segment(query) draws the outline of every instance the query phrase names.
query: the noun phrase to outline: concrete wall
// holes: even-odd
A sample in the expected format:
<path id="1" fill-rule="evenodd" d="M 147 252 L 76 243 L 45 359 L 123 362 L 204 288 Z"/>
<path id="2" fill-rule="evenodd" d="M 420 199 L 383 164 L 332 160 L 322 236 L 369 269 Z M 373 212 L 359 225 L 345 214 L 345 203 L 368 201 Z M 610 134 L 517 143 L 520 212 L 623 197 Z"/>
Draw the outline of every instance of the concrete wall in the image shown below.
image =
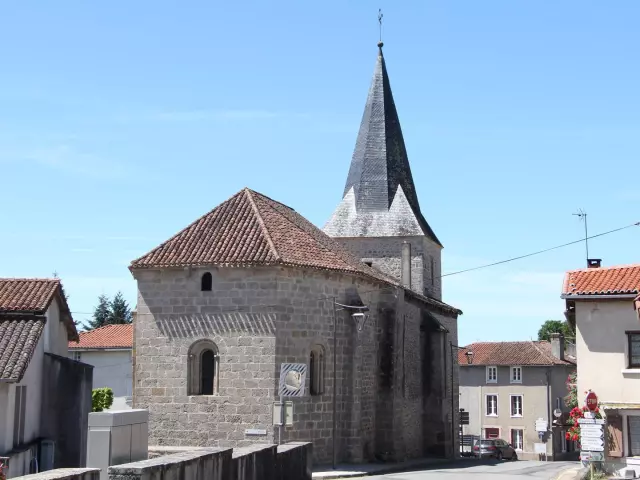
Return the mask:
<path id="1" fill-rule="evenodd" d="M 348 293 L 358 289 L 372 313 L 363 332 L 357 332 L 352 318 L 344 311 L 337 311 L 338 459 L 344 461 L 361 461 L 381 452 L 381 438 L 390 439 L 391 449 L 401 458 L 422 454 L 424 431 L 441 431 L 439 442 L 444 444 L 449 427 L 424 425 L 419 409 L 423 375 L 414 374 L 420 365 L 429 364 L 441 392 L 450 390 L 451 367 L 444 368 L 442 361 L 449 361 L 441 347 L 449 342 L 434 335 L 430 342 L 442 345 L 431 364 L 418 351 L 422 318 L 417 318 L 416 309 L 408 307 L 400 289 L 396 298 L 392 292 L 381 294 L 376 285 L 343 275 L 281 268 L 255 268 L 251 269 L 210 269 L 214 282 L 213 292 L 200 292 L 200 279 L 205 270 L 136 271 L 139 291 L 135 329 L 136 343 L 134 408 L 150 408 L 150 444 L 233 447 L 241 447 L 276 440 L 272 425 L 271 405 L 276 400 L 278 371 L 281 362 L 308 363 L 311 346 L 321 344 L 325 351 L 325 389 L 322 395 L 294 399 L 294 426 L 285 428 L 282 441 L 313 441 L 315 462 L 330 463 L 332 454 L 333 322 L 332 295 L 341 303 L 353 303 Z M 191 345 L 203 338 L 211 339 L 220 351 L 219 393 L 212 396 L 189 396 L 187 388 L 188 354 Z M 385 349 L 390 352 L 391 378 L 389 387 L 380 386 L 380 361 Z M 451 402 L 439 399 L 431 411 L 442 421 Z M 382 321 L 389 319 L 389 336 L 382 335 Z M 455 340 L 457 335 L 455 319 L 447 319 Z M 247 429 L 266 430 L 266 435 L 250 435 Z M 453 368 L 454 388 L 458 379 Z"/>
<path id="2" fill-rule="evenodd" d="M 12 428 L 9 426 L 13 424 L 12 418 L 14 414 L 10 413 L 9 404 L 9 398 L 10 384 L 4 383 L 0 383 L 0 454 L 5 453 L 11 449 L 12 439 Z"/>
<path id="3" fill-rule="evenodd" d="M 86 456 L 88 415 L 91 411 L 92 367 L 66 358 L 51 354 L 45 354 L 43 359 L 44 373 L 41 419 L 41 437 L 55 441 L 55 468 L 80 467 L 86 465 Z"/>
<path id="4" fill-rule="evenodd" d="M 275 480 L 311 480 L 312 476 L 312 443 L 289 443 L 277 447 L 276 463 Z"/>
<path id="5" fill-rule="evenodd" d="M 91 480 L 99 480 L 99 469 L 83 468 L 66 468 L 64 469 L 58 469 L 30 475 L 15 477 L 15 480 Z"/>
<path id="6" fill-rule="evenodd" d="M 43 336 L 45 341 L 44 350 L 45 352 L 67 357 L 68 347 L 68 334 L 66 326 L 60 319 L 59 303 L 55 297 L 46 313 L 47 319 Z"/>
<path id="7" fill-rule="evenodd" d="M 578 391 L 581 395 L 590 389 L 596 392 L 601 403 L 637 403 L 640 398 L 640 370 L 628 370 L 628 341 L 625 331 L 640 331 L 640 325 L 631 299 L 621 300 L 576 301 L 576 344 L 578 359 Z M 608 372 L 604 376 L 601 372 Z"/>
<path id="8" fill-rule="evenodd" d="M 233 449 L 231 474 L 230 478 L 241 480 L 275 480 L 276 471 L 277 451 L 276 445 L 256 445 L 248 447 Z"/>
<path id="9" fill-rule="evenodd" d="M 201 449 L 178 453 L 152 459 L 108 467 L 108 474 L 110 480 L 216 480 L 236 480 L 231 475 L 232 450 L 228 449 L 210 448 L 208 449 Z M 237 480 L 244 480 L 239 477 Z"/>
<path id="10" fill-rule="evenodd" d="M 464 366 L 460 367 L 460 407 L 470 412 L 470 424 L 464 427 L 464 434 L 485 436 L 485 428 L 499 428 L 501 438 L 510 443 L 511 429 L 522 429 L 524 436 L 524 448 L 520 457 L 524 459 L 537 459 L 538 457 L 534 452 L 534 444 L 539 442 L 538 435 L 535 429 L 535 421 L 539 418 L 546 419 L 551 426 L 554 419 L 552 413 L 560 400 L 560 409 L 565 412 L 569 411 L 563 400 L 567 393 L 565 382 L 574 367 L 569 366 L 541 367 L 522 367 L 522 384 L 510 384 L 510 366 L 498 367 L 498 384 L 486 384 L 486 366 Z M 498 417 L 486 416 L 486 398 L 488 394 L 498 394 Z M 523 395 L 523 417 L 511 417 L 511 395 Z M 554 441 L 547 441 L 547 455 L 552 455 L 554 451 Z M 560 443 L 558 438 L 555 442 L 557 452 Z"/>
<path id="11" fill-rule="evenodd" d="M 69 352 L 68 357 L 72 359 L 75 352 L 80 353 L 80 361 L 93 366 L 93 388 L 110 387 L 113 391 L 114 397 L 131 397 L 133 385 L 132 380 L 132 361 L 130 349 L 120 350 L 82 350 L 74 349 Z"/>

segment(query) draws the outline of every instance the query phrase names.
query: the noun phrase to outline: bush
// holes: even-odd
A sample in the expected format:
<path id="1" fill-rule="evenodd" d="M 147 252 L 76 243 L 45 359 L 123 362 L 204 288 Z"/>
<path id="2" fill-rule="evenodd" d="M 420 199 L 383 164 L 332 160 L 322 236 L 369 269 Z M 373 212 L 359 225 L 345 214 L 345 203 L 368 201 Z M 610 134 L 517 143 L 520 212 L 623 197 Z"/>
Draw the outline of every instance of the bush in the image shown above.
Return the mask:
<path id="1" fill-rule="evenodd" d="M 109 408 L 110 408 L 113 403 L 113 392 L 111 388 L 106 387 L 104 388 L 93 389 L 92 394 L 92 412 L 100 412 Z"/>

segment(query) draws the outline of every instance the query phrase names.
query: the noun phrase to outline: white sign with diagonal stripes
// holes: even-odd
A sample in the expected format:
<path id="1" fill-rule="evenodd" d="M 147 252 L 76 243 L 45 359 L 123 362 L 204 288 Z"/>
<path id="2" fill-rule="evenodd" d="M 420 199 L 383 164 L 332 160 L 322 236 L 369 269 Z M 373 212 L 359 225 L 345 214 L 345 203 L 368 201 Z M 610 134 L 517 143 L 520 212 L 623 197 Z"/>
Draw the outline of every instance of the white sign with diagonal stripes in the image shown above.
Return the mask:
<path id="1" fill-rule="evenodd" d="M 286 397 L 303 397 L 305 394 L 305 385 L 307 370 L 307 364 L 291 363 L 282 363 L 279 382 L 279 395 Z"/>

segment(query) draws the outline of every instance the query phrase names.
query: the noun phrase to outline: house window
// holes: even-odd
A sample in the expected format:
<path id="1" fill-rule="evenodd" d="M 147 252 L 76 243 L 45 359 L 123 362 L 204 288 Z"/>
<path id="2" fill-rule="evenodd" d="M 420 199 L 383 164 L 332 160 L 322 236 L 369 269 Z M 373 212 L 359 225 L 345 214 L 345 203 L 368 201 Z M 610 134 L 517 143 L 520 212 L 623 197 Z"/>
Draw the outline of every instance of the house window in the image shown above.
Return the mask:
<path id="1" fill-rule="evenodd" d="M 202 340 L 195 343 L 190 347 L 188 357 L 188 395 L 214 395 L 218 394 L 219 380 L 219 358 L 217 346 L 212 342 L 208 340 Z"/>
<path id="2" fill-rule="evenodd" d="M 566 436 L 567 432 L 565 430 L 561 430 L 560 434 L 561 436 L 561 451 L 562 453 L 566 453 L 568 451 L 567 448 L 567 440 Z"/>
<path id="3" fill-rule="evenodd" d="M 486 416 L 498 416 L 498 396 L 494 394 L 487 394 L 486 397 Z"/>
<path id="4" fill-rule="evenodd" d="M 310 374 L 310 395 L 320 395 L 324 393 L 324 383 L 325 359 L 324 348 L 320 345 L 316 345 L 311 348 L 309 370 Z"/>
<path id="5" fill-rule="evenodd" d="M 486 379 L 487 383 L 497 383 L 497 367 L 495 366 L 489 366 L 487 367 L 486 368 Z"/>
<path id="6" fill-rule="evenodd" d="M 511 395 L 510 399 L 511 401 L 511 417 L 522 417 L 523 413 L 523 395 Z"/>
<path id="7" fill-rule="evenodd" d="M 524 449 L 523 446 L 523 430 L 521 429 L 512 429 L 511 432 L 511 444 L 514 449 L 518 451 L 522 451 Z"/>
<path id="8" fill-rule="evenodd" d="M 640 416 L 628 416 L 628 426 L 629 436 L 628 434 L 629 442 L 629 456 L 636 456 L 640 455 Z"/>
<path id="9" fill-rule="evenodd" d="M 212 291 L 212 277 L 211 273 L 207 272 L 202 275 L 201 282 L 201 291 Z"/>
<path id="10" fill-rule="evenodd" d="M 26 406 L 27 386 L 16 386 L 15 393 L 14 416 L 13 443 L 13 447 L 15 448 L 24 444 L 25 442 L 24 438 L 25 432 Z"/>
<path id="11" fill-rule="evenodd" d="M 511 369 L 511 383 L 522 383 L 522 367 L 518 366 L 512 366 Z"/>
<path id="12" fill-rule="evenodd" d="M 485 438 L 490 439 L 497 439 L 500 435 L 500 429 L 498 428 L 485 428 Z"/>
<path id="13" fill-rule="evenodd" d="M 364 262 L 367 266 L 372 267 L 372 263 L 374 262 L 371 261 L 366 261 Z"/>
<path id="14" fill-rule="evenodd" d="M 627 332 L 628 340 L 628 368 L 640 368 L 640 332 Z"/>
<path id="15" fill-rule="evenodd" d="M 73 354 L 73 360 L 77 361 L 81 361 L 81 352 L 74 351 Z"/>

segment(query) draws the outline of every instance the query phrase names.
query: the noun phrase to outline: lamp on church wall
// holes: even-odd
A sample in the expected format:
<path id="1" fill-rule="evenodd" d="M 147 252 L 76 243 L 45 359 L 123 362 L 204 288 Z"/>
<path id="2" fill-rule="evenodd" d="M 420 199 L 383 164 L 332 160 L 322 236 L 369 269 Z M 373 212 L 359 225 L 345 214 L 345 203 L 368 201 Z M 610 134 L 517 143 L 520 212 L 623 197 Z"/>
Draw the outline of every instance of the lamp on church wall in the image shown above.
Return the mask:
<path id="1" fill-rule="evenodd" d="M 474 357 L 473 351 L 470 350 L 465 353 L 467 360 L 467 364 L 470 365 L 473 363 L 473 355 Z"/>

